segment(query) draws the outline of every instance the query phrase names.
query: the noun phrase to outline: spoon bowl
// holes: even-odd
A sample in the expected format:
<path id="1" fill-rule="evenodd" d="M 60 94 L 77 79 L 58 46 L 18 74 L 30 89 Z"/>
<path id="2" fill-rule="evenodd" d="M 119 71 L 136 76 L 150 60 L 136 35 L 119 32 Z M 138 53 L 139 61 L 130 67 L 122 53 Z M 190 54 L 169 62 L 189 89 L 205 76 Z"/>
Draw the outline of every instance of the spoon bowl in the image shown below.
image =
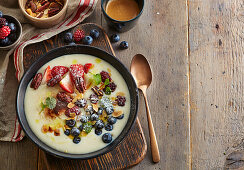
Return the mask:
<path id="1" fill-rule="evenodd" d="M 150 66 L 146 58 L 141 54 L 136 54 L 133 58 L 132 60 L 130 69 L 133 76 L 137 84 L 138 88 L 142 91 L 144 96 L 147 113 L 148 124 L 150 137 L 151 152 L 153 161 L 154 162 L 156 163 L 160 161 L 160 156 L 157 141 L 153 125 L 152 121 L 149 107 L 147 99 L 146 92 L 147 89 L 150 85 L 152 81 L 152 74 Z"/>
<path id="2" fill-rule="evenodd" d="M 141 88 L 139 87 L 144 86 L 149 87 L 152 81 L 152 74 L 150 66 L 148 62 L 145 57 L 141 54 L 136 54 L 133 59 L 131 63 L 131 72 L 136 81 L 138 88 Z"/>

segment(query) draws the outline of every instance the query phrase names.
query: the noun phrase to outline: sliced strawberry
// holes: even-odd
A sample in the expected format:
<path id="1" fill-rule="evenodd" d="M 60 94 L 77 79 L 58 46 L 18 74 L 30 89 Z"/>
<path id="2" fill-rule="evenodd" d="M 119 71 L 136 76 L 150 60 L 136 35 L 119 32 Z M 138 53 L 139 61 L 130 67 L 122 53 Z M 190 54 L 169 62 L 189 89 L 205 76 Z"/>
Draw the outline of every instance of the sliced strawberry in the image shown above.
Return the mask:
<path id="1" fill-rule="evenodd" d="M 83 65 L 79 64 L 73 64 L 75 65 L 71 65 L 70 68 L 70 72 L 71 78 L 73 82 L 74 83 L 76 88 L 80 93 L 84 92 L 85 88 L 84 79 L 84 74 Z"/>
<path id="2" fill-rule="evenodd" d="M 69 70 L 69 68 L 64 66 L 56 66 L 52 68 L 51 73 L 53 77 L 57 76 L 58 75 L 62 76 L 61 77 L 66 74 Z"/>
<path id="3" fill-rule="evenodd" d="M 45 69 L 43 79 L 43 82 L 47 82 L 52 78 L 51 71 L 51 67 L 49 66 Z"/>
<path id="4" fill-rule="evenodd" d="M 67 74 L 66 74 L 64 78 L 59 82 L 60 87 L 65 91 L 69 93 L 74 93 L 74 87 L 69 73 Z"/>
<path id="5" fill-rule="evenodd" d="M 74 78 L 79 77 L 83 77 L 84 74 L 83 65 L 79 64 L 73 64 L 75 65 L 71 65 L 70 68 L 70 72 L 72 80 L 75 81 Z"/>
<path id="6" fill-rule="evenodd" d="M 92 63 L 88 63 L 84 65 L 84 72 L 87 74 L 88 73 L 90 69 L 93 65 Z"/>

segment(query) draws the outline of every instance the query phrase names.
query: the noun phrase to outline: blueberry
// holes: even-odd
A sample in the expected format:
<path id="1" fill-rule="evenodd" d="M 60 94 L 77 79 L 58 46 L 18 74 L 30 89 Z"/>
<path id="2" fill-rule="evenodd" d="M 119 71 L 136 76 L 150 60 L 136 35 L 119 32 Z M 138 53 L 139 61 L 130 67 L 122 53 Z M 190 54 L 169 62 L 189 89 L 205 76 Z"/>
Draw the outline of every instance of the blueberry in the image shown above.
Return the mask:
<path id="1" fill-rule="evenodd" d="M 120 41 L 120 36 L 117 34 L 113 34 L 111 37 L 111 41 L 114 42 L 116 42 Z"/>
<path id="2" fill-rule="evenodd" d="M 128 42 L 124 41 L 123 40 L 120 44 L 120 48 L 123 49 L 127 49 L 129 47 Z"/>
<path id="3" fill-rule="evenodd" d="M 64 132 L 65 135 L 69 136 L 70 134 L 70 129 L 66 129 Z"/>
<path id="4" fill-rule="evenodd" d="M 110 143 L 112 140 L 112 135 L 109 133 L 105 133 L 102 137 L 103 142 L 106 143 Z"/>
<path id="5" fill-rule="evenodd" d="M 7 20 L 5 23 L 5 26 L 8 26 L 9 24 Z"/>
<path id="6" fill-rule="evenodd" d="M 88 117 L 83 115 L 82 114 L 80 121 L 83 123 L 87 123 L 88 121 Z"/>
<path id="7" fill-rule="evenodd" d="M 1 10 L 0 12 L 0 18 L 4 17 L 3 16 L 3 14 Z"/>
<path id="8" fill-rule="evenodd" d="M 81 141 L 81 138 L 77 136 L 75 137 L 74 137 L 73 141 L 76 145 L 77 144 Z"/>
<path id="9" fill-rule="evenodd" d="M 124 118 L 124 114 L 123 114 L 119 116 L 118 115 L 117 119 L 123 119 Z"/>
<path id="10" fill-rule="evenodd" d="M 102 134 L 102 129 L 95 129 L 95 134 L 99 136 L 100 135 Z"/>
<path id="11" fill-rule="evenodd" d="M 106 107 L 105 110 L 107 114 L 108 115 L 112 114 L 114 111 L 113 106 L 108 106 L 110 107 Z"/>
<path id="12" fill-rule="evenodd" d="M 80 134 L 80 130 L 78 128 L 74 127 L 71 129 L 71 135 L 74 136 L 78 136 Z"/>
<path id="13" fill-rule="evenodd" d="M 106 124 L 105 126 L 105 130 L 108 131 L 112 131 L 113 129 L 113 125 L 109 124 Z"/>
<path id="14" fill-rule="evenodd" d="M 110 116 L 107 121 L 108 121 L 108 123 L 112 125 L 116 123 L 117 121 L 117 120 L 115 117 L 111 116 Z"/>
<path id="15" fill-rule="evenodd" d="M 85 99 L 80 99 L 76 101 L 75 104 L 77 106 L 83 108 L 86 106 L 87 102 L 87 100 Z M 91 107 L 90 110 L 93 110 Z"/>
<path id="16" fill-rule="evenodd" d="M 93 121 L 97 121 L 99 117 L 97 114 L 92 114 L 90 118 L 92 122 Z"/>
<path id="17" fill-rule="evenodd" d="M 68 44 L 70 45 L 76 45 L 76 43 L 75 42 L 71 42 L 71 43 Z"/>
<path id="18" fill-rule="evenodd" d="M 86 109 L 85 111 L 87 112 L 91 112 L 89 113 L 93 112 L 93 108 L 90 104 Z"/>
<path id="19" fill-rule="evenodd" d="M 76 122 L 74 119 L 68 119 L 70 120 L 66 120 L 66 125 L 70 127 L 71 128 L 75 126 Z"/>
<path id="20" fill-rule="evenodd" d="M 99 107 L 98 110 L 97 114 L 100 115 L 102 115 L 104 109 L 101 107 Z"/>
<path id="21" fill-rule="evenodd" d="M 16 25 L 13 23 L 9 23 L 9 27 L 11 30 L 11 32 L 16 32 Z"/>
<path id="22" fill-rule="evenodd" d="M 83 130 L 83 125 L 82 124 L 77 128 L 81 131 Z"/>
<path id="23" fill-rule="evenodd" d="M 104 126 L 104 124 L 102 120 L 98 120 L 95 124 L 95 128 L 98 129 L 102 129 Z"/>
<path id="24" fill-rule="evenodd" d="M 90 36 L 94 38 L 95 39 L 97 39 L 99 36 L 99 31 L 95 29 L 94 29 L 90 31 Z"/>
<path id="25" fill-rule="evenodd" d="M 73 42 L 73 34 L 70 32 L 66 32 L 68 33 L 65 33 L 64 37 L 64 41 L 67 43 L 69 43 Z"/>
<path id="26" fill-rule="evenodd" d="M 83 43 L 87 45 L 91 45 L 93 41 L 93 38 L 90 36 L 85 36 L 83 40 Z"/>
<path id="27" fill-rule="evenodd" d="M 1 39 L 0 42 L 1 45 L 3 46 L 7 46 L 11 44 L 11 42 L 9 38 L 7 36 L 5 39 Z"/>
<path id="28" fill-rule="evenodd" d="M 16 41 L 18 37 L 17 36 L 15 33 L 12 33 L 8 36 L 9 38 L 12 42 Z"/>

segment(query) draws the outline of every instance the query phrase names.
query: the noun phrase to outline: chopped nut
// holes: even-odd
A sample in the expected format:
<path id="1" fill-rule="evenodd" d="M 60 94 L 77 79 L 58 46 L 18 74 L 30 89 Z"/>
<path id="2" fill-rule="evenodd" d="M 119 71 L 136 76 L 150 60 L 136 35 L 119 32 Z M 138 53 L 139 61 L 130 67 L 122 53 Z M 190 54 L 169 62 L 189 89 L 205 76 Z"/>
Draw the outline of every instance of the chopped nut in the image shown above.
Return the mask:
<path id="1" fill-rule="evenodd" d="M 83 131 L 81 132 L 81 136 L 87 136 L 87 133 Z"/>
<path id="2" fill-rule="evenodd" d="M 97 104 L 92 104 L 93 108 L 96 112 L 98 112 L 98 108 Z"/>
<path id="3" fill-rule="evenodd" d="M 69 102 L 68 106 L 67 104 L 68 108 L 72 108 L 76 105 L 75 104 L 71 102 L 70 104 Z"/>
<path id="4" fill-rule="evenodd" d="M 64 128 L 67 129 L 71 129 L 69 126 L 65 125 L 64 124 Z M 68 119 L 67 118 L 67 120 L 68 120 Z"/>
<path id="5" fill-rule="evenodd" d="M 117 92 L 116 95 L 117 96 L 125 96 L 125 93 L 121 92 Z"/>
<path id="6" fill-rule="evenodd" d="M 53 129 L 50 125 L 48 131 L 51 132 L 53 132 Z"/>
<path id="7" fill-rule="evenodd" d="M 55 129 L 54 132 L 55 137 L 56 136 L 60 136 L 60 129 Z"/>
<path id="8" fill-rule="evenodd" d="M 115 117 L 118 117 L 123 114 L 123 111 L 115 111 L 111 114 Z"/>
<path id="9" fill-rule="evenodd" d="M 47 125 L 43 125 L 41 130 L 43 133 L 47 133 L 49 129 L 49 126 Z"/>

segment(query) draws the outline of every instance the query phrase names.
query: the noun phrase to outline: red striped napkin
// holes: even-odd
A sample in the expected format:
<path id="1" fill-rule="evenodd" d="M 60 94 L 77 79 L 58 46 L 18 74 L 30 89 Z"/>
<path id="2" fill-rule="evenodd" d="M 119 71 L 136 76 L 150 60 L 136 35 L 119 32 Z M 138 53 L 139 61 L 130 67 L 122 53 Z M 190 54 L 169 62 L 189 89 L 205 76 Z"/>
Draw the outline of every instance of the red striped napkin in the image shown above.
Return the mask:
<path id="1" fill-rule="evenodd" d="M 64 21 L 47 32 L 36 35 L 29 40 L 23 42 L 18 46 L 17 47 L 14 52 L 14 63 L 16 70 L 16 76 L 18 80 L 19 81 L 24 73 L 23 58 L 23 51 L 26 46 L 30 44 L 42 41 L 46 39 L 48 39 L 55 35 L 68 29 L 75 26 L 81 22 L 93 12 L 95 8 L 97 1 L 98 0 L 80 0 L 76 10 L 68 17 Z M 14 130 L 12 136 L 9 140 L 9 141 L 16 142 L 22 140 L 24 136 L 24 134 L 16 117 L 14 126 Z"/>

